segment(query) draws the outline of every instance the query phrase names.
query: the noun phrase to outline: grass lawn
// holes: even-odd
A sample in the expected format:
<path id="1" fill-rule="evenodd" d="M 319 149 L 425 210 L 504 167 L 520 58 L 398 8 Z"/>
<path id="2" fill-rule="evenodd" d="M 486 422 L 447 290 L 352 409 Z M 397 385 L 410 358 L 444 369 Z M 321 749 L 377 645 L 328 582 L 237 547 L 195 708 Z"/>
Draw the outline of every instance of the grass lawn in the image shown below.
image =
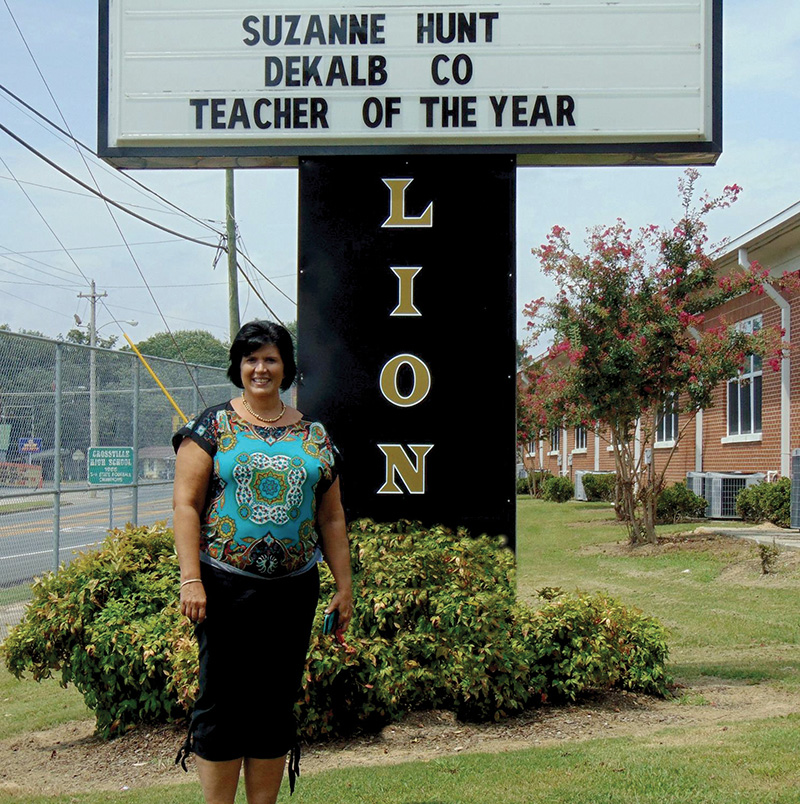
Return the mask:
<path id="1" fill-rule="evenodd" d="M 797 613 L 800 596 L 800 554 L 794 555 L 776 574 L 762 575 L 757 545 L 746 541 L 705 539 L 654 550 L 648 547 L 628 548 L 625 528 L 616 523 L 607 504 L 546 503 L 520 498 L 518 506 L 518 592 L 522 600 L 535 601 L 535 590 L 548 586 L 559 586 L 565 589 L 602 590 L 659 618 L 671 631 L 671 671 L 688 681 L 701 675 L 756 681 L 774 680 L 800 690 L 800 618 Z M 667 536 L 688 528 L 684 525 L 659 527 L 659 535 Z"/>
<path id="2" fill-rule="evenodd" d="M 0 504 L 0 514 L 6 514 L 26 512 L 35 510 L 46 509 L 52 509 L 54 503 L 49 499 L 38 501 L 20 502 Z"/>
<path id="3" fill-rule="evenodd" d="M 6 670 L 4 664 L 0 666 L 0 739 L 12 737 L 31 731 L 49 728 L 74 720 L 82 720 L 93 716 L 92 712 L 86 707 L 80 694 L 74 687 L 62 688 L 55 678 L 39 683 L 28 680 L 17 680 Z M 3 795 L 0 791 L 0 802 Z"/>
<path id="4" fill-rule="evenodd" d="M 771 685 L 787 693 L 800 693 L 800 615 L 800 553 L 783 559 L 776 574 L 762 576 L 757 548 L 749 543 L 708 538 L 629 550 L 626 534 L 606 505 L 569 503 L 560 505 L 518 499 L 518 591 L 520 598 L 535 604 L 537 589 L 548 586 L 606 592 L 661 619 L 671 630 L 671 672 L 687 686 L 704 676 L 751 684 Z M 795 757 L 800 736 L 800 715 L 764 718 L 655 730 L 642 737 L 599 738 L 497 754 L 461 754 L 401 765 L 347 769 L 304 775 L 292 801 L 331 804 L 483 804 L 488 801 L 528 804 L 797 804 L 800 800 L 800 764 Z M 87 712 L 75 690 L 62 690 L 54 681 L 41 685 L 16 681 L 0 670 L 0 739 L 86 716 Z M 119 792 L 40 797 L 0 791 L 0 804 L 96 804 L 123 801 L 135 804 L 195 804 L 202 800 L 197 784 Z M 688 690 L 674 706 L 708 704 Z M 687 527 L 673 526 L 660 529 L 661 536 L 674 534 Z M 289 802 L 287 788 L 279 800 Z"/>

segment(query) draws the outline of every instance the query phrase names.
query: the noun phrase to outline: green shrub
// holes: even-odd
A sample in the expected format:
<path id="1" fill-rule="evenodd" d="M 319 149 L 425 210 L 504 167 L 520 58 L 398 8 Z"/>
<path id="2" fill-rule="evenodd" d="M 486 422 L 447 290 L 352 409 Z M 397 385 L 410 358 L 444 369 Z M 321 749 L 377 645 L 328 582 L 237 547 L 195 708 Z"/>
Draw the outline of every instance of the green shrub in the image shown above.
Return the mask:
<path id="1" fill-rule="evenodd" d="M 541 499 L 544 480 L 552 476 L 550 472 L 546 470 L 535 470 L 530 472 L 525 477 L 517 478 L 516 494 L 526 494 Z"/>
<path id="2" fill-rule="evenodd" d="M 592 502 L 596 501 L 611 502 L 615 501 L 616 481 L 616 474 L 612 473 L 605 473 L 603 474 L 585 474 L 582 481 L 587 500 Z"/>
<path id="3" fill-rule="evenodd" d="M 658 622 L 603 595 L 567 594 L 557 590 L 548 590 L 544 608 L 519 615 L 528 621 L 524 627 L 532 652 L 531 659 L 532 685 L 545 697 L 563 700 L 574 700 L 587 690 L 617 687 L 662 695 L 666 694 L 670 680 L 665 669 L 668 652 L 665 629 Z"/>
<path id="4" fill-rule="evenodd" d="M 515 599 L 513 554 L 488 537 L 476 539 L 441 528 L 422 529 L 409 522 L 382 526 L 364 519 L 351 526 L 352 551 L 356 561 L 357 604 L 346 647 L 314 631 L 307 670 L 301 730 L 309 738 L 352 731 L 356 727 L 385 723 L 412 709 L 434 707 L 451 709 L 466 717 L 485 719 L 521 710 L 527 703 L 526 676 L 514 671 L 521 650 L 510 615 Z M 334 586 L 327 570 L 323 570 L 322 600 L 329 598 Z"/>
<path id="5" fill-rule="evenodd" d="M 659 496 L 656 505 L 656 520 L 660 523 L 675 523 L 683 520 L 704 517 L 708 505 L 707 501 L 690 490 L 685 483 L 681 482 L 664 489 Z"/>
<path id="6" fill-rule="evenodd" d="M 616 686 L 665 694 L 665 633 L 657 623 L 602 596 L 566 595 L 556 588 L 539 611 L 516 603 L 513 554 L 496 539 L 471 537 L 442 528 L 423 529 L 406 521 L 383 526 L 363 519 L 351 526 L 356 594 L 354 619 L 344 645 L 321 633 L 322 609 L 334 590 L 330 572 L 321 566 L 322 590 L 298 707 L 301 735 L 309 740 L 375 729 L 416 708 L 446 708 L 464 719 L 499 719 L 549 697 L 572 700 L 588 689 Z M 171 719 L 188 711 L 197 692 L 197 650 L 188 622 L 177 613 L 178 570 L 169 529 L 156 527 L 112 532 L 98 553 L 82 556 L 70 566 L 37 582 L 27 614 L 0 649 L 10 670 L 17 676 L 29 671 L 38 679 L 60 670 L 63 683 L 75 683 L 97 715 L 98 731 L 106 737 L 140 721 Z"/>
<path id="7" fill-rule="evenodd" d="M 736 513 L 746 521 L 753 522 L 769 521 L 780 527 L 790 528 L 790 499 L 791 483 L 789 478 L 781 478 L 774 482 L 768 483 L 762 482 L 741 490 L 736 499 Z"/>
<path id="8" fill-rule="evenodd" d="M 544 500 L 552 502 L 564 503 L 570 500 L 574 497 L 574 486 L 571 480 L 565 476 L 548 477 L 544 482 L 542 496 Z"/>
<path id="9" fill-rule="evenodd" d="M 741 489 L 736 497 L 735 503 L 737 515 L 745 521 L 758 523 L 764 520 L 761 497 L 759 487 L 763 484 L 758 484 Z"/>
<path id="10" fill-rule="evenodd" d="M 10 671 L 18 677 L 27 670 L 36 681 L 50 677 L 53 672 L 60 673 L 62 685 L 73 683 L 95 713 L 98 731 L 106 736 L 134 722 L 169 719 L 183 712 L 168 684 L 173 647 L 189 629 L 179 613 L 176 593 L 179 575 L 172 534 L 163 524 L 147 528 L 129 528 L 111 532 L 98 552 L 82 554 L 56 574 L 50 573 L 33 583 L 33 596 L 22 622 L 12 630 L 0 648 Z"/>
<path id="11" fill-rule="evenodd" d="M 763 491 L 763 504 L 765 519 L 780 527 L 786 528 L 790 527 L 791 518 L 790 514 L 791 482 L 789 478 L 783 477 L 771 483 L 761 484 L 765 487 Z"/>

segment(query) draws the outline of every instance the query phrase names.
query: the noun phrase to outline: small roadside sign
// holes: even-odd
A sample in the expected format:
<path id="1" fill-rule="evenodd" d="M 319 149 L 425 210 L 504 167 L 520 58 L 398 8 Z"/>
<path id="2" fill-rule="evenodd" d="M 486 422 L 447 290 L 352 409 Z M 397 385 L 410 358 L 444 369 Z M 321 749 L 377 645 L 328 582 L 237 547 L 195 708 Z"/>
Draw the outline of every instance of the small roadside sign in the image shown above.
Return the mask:
<path id="1" fill-rule="evenodd" d="M 21 454 L 34 454 L 42 452 L 42 439 L 38 438 L 29 437 L 27 438 L 20 438 L 18 449 Z"/>
<path id="2" fill-rule="evenodd" d="M 88 452 L 87 475 L 88 483 L 94 485 L 124 485 L 133 483 L 134 475 L 134 452 L 133 447 L 89 447 Z"/>

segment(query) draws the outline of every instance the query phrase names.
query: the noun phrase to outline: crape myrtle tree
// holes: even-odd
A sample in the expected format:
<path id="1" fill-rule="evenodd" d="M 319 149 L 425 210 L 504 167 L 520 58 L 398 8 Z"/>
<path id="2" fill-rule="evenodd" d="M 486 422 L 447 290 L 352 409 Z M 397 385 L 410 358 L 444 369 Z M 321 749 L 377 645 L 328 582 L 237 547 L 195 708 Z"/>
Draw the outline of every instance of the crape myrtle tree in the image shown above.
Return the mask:
<path id="1" fill-rule="evenodd" d="M 532 397 L 536 390 L 535 386 L 530 383 L 532 364 L 531 358 L 524 353 L 524 349 L 518 347 L 517 380 L 517 397 L 516 401 L 517 419 L 517 433 L 516 437 L 519 463 L 525 466 L 525 458 L 529 444 L 537 444 L 544 436 L 547 422 L 540 419 L 535 401 Z M 528 469 L 528 490 L 532 497 L 537 493 L 537 473 L 535 460 L 539 450 L 532 450 L 534 461 L 534 466 Z"/>
<path id="2" fill-rule="evenodd" d="M 626 522 L 631 543 L 655 542 L 655 508 L 671 457 L 698 411 L 712 405 L 715 388 L 740 372 L 748 355 L 760 355 L 775 371 L 780 367 L 782 332 L 768 327 L 749 335 L 732 324 L 704 328 L 704 313 L 745 292 L 762 293 L 769 274 L 758 265 L 719 277 L 708 253 L 705 217 L 712 210 L 726 208 L 736 200 L 741 188 L 729 185 L 718 197 L 696 196 L 697 170 L 689 169 L 679 181 L 682 217 L 668 229 L 652 225 L 634 232 L 620 219 L 613 226 L 589 229 L 583 254 L 572 248 L 569 232 L 555 225 L 543 246 L 532 250 L 546 274 L 554 279 L 558 291 L 552 300 L 537 299 L 524 307 L 533 344 L 546 332 L 552 337 L 552 344 L 542 358 L 527 365 L 525 380 L 531 393 L 520 397 L 524 404 L 521 415 L 537 421 L 541 427 L 582 426 L 599 434 L 613 449 L 617 479 L 618 515 Z M 666 411 L 685 414 L 671 450 L 656 468 L 645 456 L 651 454 L 659 422 Z"/>

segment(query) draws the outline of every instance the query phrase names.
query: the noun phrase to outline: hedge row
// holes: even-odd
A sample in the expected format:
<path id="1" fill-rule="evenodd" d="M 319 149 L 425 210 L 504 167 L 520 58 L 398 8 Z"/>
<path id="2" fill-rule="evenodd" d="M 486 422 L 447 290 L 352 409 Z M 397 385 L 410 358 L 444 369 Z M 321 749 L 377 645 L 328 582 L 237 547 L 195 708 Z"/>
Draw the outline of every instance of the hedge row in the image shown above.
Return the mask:
<path id="1" fill-rule="evenodd" d="M 663 695 L 668 688 L 666 630 L 654 620 L 601 595 L 548 593 L 538 609 L 516 602 L 513 555 L 496 540 L 402 522 L 386 525 L 360 520 L 351 529 L 357 589 L 354 620 L 344 645 L 321 633 L 322 610 L 333 590 L 333 580 L 323 565 L 321 597 L 298 707 L 301 732 L 309 740 L 378 728 L 417 708 L 447 708 L 463 719 L 500 719 L 547 699 L 572 700 L 589 690 L 617 687 Z M 195 643 L 188 623 L 178 614 L 178 570 L 171 533 L 166 527 L 134 528 L 111 532 L 100 551 L 79 557 L 72 564 L 36 582 L 26 615 L 0 648 L 9 670 L 19 677 L 28 672 L 37 680 L 60 672 L 62 684 L 74 683 L 96 715 L 98 732 L 107 737 L 141 721 L 163 721 L 184 715 L 190 709 L 197 688 Z"/>

